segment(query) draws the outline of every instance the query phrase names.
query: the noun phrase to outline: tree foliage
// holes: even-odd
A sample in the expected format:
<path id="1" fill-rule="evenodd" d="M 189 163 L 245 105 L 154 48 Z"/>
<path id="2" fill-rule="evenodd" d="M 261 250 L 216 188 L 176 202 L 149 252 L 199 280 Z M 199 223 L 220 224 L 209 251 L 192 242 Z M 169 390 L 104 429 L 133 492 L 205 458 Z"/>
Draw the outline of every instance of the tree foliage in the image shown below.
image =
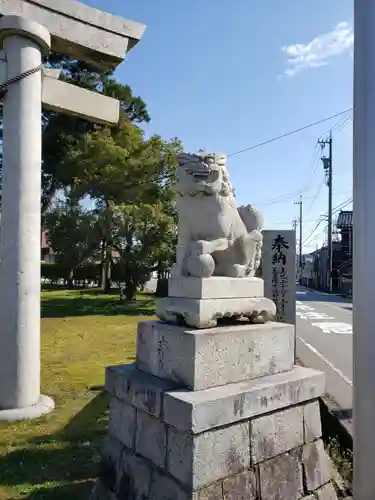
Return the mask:
<path id="1" fill-rule="evenodd" d="M 118 205 L 114 211 L 113 218 L 113 248 L 118 252 L 120 265 L 122 272 L 122 280 L 125 284 L 125 294 L 127 299 L 133 298 L 139 286 L 145 284 L 153 272 L 158 270 L 158 266 L 161 261 L 166 266 L 173 257 L 172 245 L 175 241 L 175 226 L 173 218 L 164 211 L 162 203 L 151 205 L 147 204 L 135 205 Z"/>
<path id="2" fill-rule="evenodd" d="M 72 282 L 75 270 L 83 265 L 94 261 L 98 254 L 99 234 L 96 214 L 94 212 L 85 210 L 78 203 L 73 203 L 69 200 L 68 202 L 60 203 L 53 209 L 48 212 L 44 217 L 44 224 L 47 240 L 54 251 L 56 262 L 64 272 L 64 277 Z"/>
<path id="3" fill-rule="evenodd" d="M 162 276 L 173 263 L 176 240 L 176 212 L 173 188 L 174 175 L 176 167 L 176 153 L 182 149 L 179 139 L 165 140 L 158 135 L 146 138 L 141 125 L 151 120 L 146 105 L 140 97 L 134 95 L 131 88 L 118 82 L 111 71 L 100 73 L 89 64 L 52 52 L 44 62 L 46 66 L 62 69 L 60 78 L 72 84 L 118 99 L 120 103 L 120 120 L 117 126 L 110 128 L 93 124 L 76 117 L 44 111 L 42 117 L 43 142 L 42 151 L 42 203 L 43 225 L 46 230 L 48 242 L 53 248 L 58 265 L 72 279 L 76 270 L 91 262 L 102 262 L 102 285 L 109 289 L 111 264 L 116 266 L 116 274 L 121 276 L 126 285 L 126 297 L 132 299 L 137 288 L 155 270 Z M 55 205 L 53 200 L 62 191 L 66 202 Z M 1 167 L 1 149 L 2 125 L 0 108 L 0 171 Z"/>
<path id="4" fill-rule="evenodd" d="M 103 287 L 109 289 L 109 271 L 114 255 L 118 255 L 117 269 L 120 264 L 128 298 L 133 296 L 137 287 L 145 282 L 153 271 L 163 272 L 173 259 L 176 229 L 176 214 L 173 189 L 173 179 L 177 164 L 176 155 L 181 149 L 181 143 L 176 139 L 165 141 L 156 135 L 146 140 L 142 130 L 127 119 L 122 118 L 118 126 L 113 129 L 105 128 L 88 132 L 76 142 L 65 159 L 66 168 L 78 173 L 72 192 L 79 198 L 88 194 L 95 202 L 99 214 L 103 268 Z"/>
<path id="5" fill-rule="evenodd" d="M 49 112 L 43 112 L 43 154 L 42 177 L 43 190 L 42 197 L 42 211 L 46 210 L 50 204 L 57 191 L 68 186 L 73 186 L 79 177 L 79 171 L 66 168 L 66 157 L 69 153 L 71 148 L 86 134 L 101 128 L 87 121 L 71 116 Z M 46 65 L 55 68 L 61 69 L 61 79 L 75 85 L 118 99 L 120 103 L 120 115 L 133 123 L 149 122 L 150 118 L 145 104 L 141 98 L 134 96 L 130 87 L 116 82 L 112 72 L 98 73 L 96 69 L 84 62 L 73 60 L 66 56 L 52 52 L 46 61 Z"/>

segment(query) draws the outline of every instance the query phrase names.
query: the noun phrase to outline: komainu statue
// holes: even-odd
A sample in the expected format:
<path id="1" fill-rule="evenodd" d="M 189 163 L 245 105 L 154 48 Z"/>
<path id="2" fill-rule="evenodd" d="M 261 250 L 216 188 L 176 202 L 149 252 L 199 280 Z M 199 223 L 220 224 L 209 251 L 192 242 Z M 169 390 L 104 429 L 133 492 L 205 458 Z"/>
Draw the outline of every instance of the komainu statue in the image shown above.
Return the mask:
<path id="1" fill-rule="evenodd" d="M 214 276 L 237 277 L 253 277 L 259 265 L 262 241 L 262 218 L 258 211 L 250 205 L 237 208 L 234 194 L 226 167 L 226 155 L 202 153 L 190 154 L 183 153 L 178 156 L 179 166 L 177 170 L 177 204 L 179 219 L 179 239 L 177 251 L 177 262 L 173 272 L 174 278 L 178 275 L 202 278 Z"/>
<path id="2" fill-rule="evenodd" d="M 183 153 L 178 156 L 177 180 L 176 185 L 178 214 L 179 218 L 177 256 L 168 287 L 168 297 L 157 300 L 156 313 L 159 318 L 169 323 L 183 323 L 198 329 L 215 327 L 220 319 L 236 320 L 246 318 L 252 323 L 264 323 L 275 320 L 276 306 L 272 300 L 264 296 L 264 282 L 255 274 L 260 265 L 262 245 L 262 217 L 251 205 L 236 207 L 234 191 L 231 185 L 226 167 L 226 156 L 217 154 L 200 152 L 192 154 Z"/>

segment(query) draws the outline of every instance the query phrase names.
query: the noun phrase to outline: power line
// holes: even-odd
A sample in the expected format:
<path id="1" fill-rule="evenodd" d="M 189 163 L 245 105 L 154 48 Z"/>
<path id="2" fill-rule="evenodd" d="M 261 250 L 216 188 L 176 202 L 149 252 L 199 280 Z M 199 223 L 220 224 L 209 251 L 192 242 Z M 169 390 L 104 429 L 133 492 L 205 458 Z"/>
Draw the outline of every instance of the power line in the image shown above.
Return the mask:
<path id="1" fill-rule="evenodd" d="M 305 247 L 308 247 L 314 244 L 314 243 L 316 244 L 318 239 L 326 232 L 328 228 L 328 224 L 327 224 L 320 230 L 321 231 L 312 236 L 314 237 L 309 241 L 305 243 Z"/>
<path id="2" fill-rule="evenodd" d="M 325 214 L 318 219 L 320 220 L 316 220 L 316 224 L 312 230 L 310 232 L 305 238 L 303 241 L 303 247 L 307 246 L 311 243 L 311 239 L 314 234 L 319 227 L 322 222 L 324 222 L 324 218 L 322 217 L 327 217 L 327 214 Z M 352 202 L 352 198 L 348 198 L 348 199 L 343 202 L 342 202 L 335 207 L 333 208 L 332 213 L 334 215 L 338 213 L 342 208 L 344 208 Z M 319 236 L 320 232 L 319 234 L 314 237 Z M 325 229 L 321 231 L 322 233 Z"/>
<path id="3" fill-rule="evenodd" d="M 316 143 L 314 147 L 313 151 L 309 165 L 307 179 L 303 187 L 310 185 L 312 179 L 316 169 L 317 163 L 319 158 L 319 154 L 318 143 Z"/>
<path id="4" fill-rule="evenodd" d="M 302 244 L 303 246 L 307 246 L 307 241 L 308 241 L 309 244 L 311 242 L 307 240 L 309 240 L 310 240 L 312 236 L 316 231 L 320 225 L 323 221 L 323 220 L 321 217 L 317 222 L 313 229 L 312 230 L 309 234 L 304 240 Z"/>
<path id="5" fill-rule="evenodd" d="M 353 110 L 353 107 L 344 111 L 335 114 L 317 121 L 288 132 L 265 141 L 251 146 L 228 155 L 226 156 L 231 157 L 255 149 L 268 144 L 287 137 L 305 130 L 335 118 L 349 112 Z"/>
<path id="6" fill-rule="evenodd" d="M 307 210 L 308 213 L 312 208 L 314 204 L 319 196 L 322 189 L 325 183 L 325 179 L 323 179 L 323 180 L 319 186 L 317 191 L 310 205 Z"/>
<path id="7" fill-rule="evenodd" d="M 273 222 L 273 226 L 288 225 L 289 227 L 290 223 L 290 220 L 285 220 L 287 221 L 281 221 L 274 223 Z M 316 219 L 307 219 L 309 220 L 304 220 L 305 223 L 316 222 Z M 293 226 L 294 222 L 298 222 L 296 218 L 292 223 Z"/>
<path id="8" fill-rule="evenodd" d="M 352 116 L 346 116 L 340 120 L 333 126 L 331 130 L 319 137 L 318 141 L 315 144 L 310 162 L 309 172 L 305 186 L 310 184 L 311 180 L 315 173 L 320 160 L 320 151 L 318 147 L 319 143 L 322 139 L 330 134 L 334 135 L 342 130 L 346 125 L 352 121 Z M 314 200 L 308 209 L 309 211 L 315 202 L 315 198 Z M 317 196 L 320 194 L 321 186 L 318 187 L 319 192 Z"/>
<path id="9" fill-rule="evenodd" d="M 335 125 L 333 126 L 331 131 L 326 134 L 327 135 L 331 134 L 334 135 L 338 133 L 344 129 L 352 120 L 352 116 L 348 115 L 341 120 Z"/>
<path id="10" fill-rule="evenodd" d="M 351 203 L 352 203 L 353 199 L 352 197 L 341 203 L 336 207 L 334 208 L 332 213 L 335 214 L 344 208 Z"/>
<path id="11" fill-rule="evenodd" d="M 263 206 L 276 204 L 285 202 L 290 200 L 290 199 L 310 190 L 317 186 L 316 185 L 312 185 L 312 186 L 301 189 L 281 196 L 273 199 L 268 200 L 258 203 L 253 203 L 254 206 Z M 308 197 L 303 197 L 306 199 L 310 199 L 314 197 L 310 196 Z"/>
<path id="12" fill-rule="evenodd" d="M 314 243 L 320 235 L 326 231 L 328 227 L 328 224 L 324 224 L 326 225 L 319 231 L 321 232 L 316 233 L 320 225 L 320 224 L 324 222 L 324 219 L 321 219 L 318 223 L 314 228 L 314 229 L 308 236 L 305 240 L 303 244 L 304 247 L 307 247 Z"/>
<path id="13" fill-rule="evenodd" d="M 324 145 L 329 143 L 330 147 L 329 163 L 331 168 L 332 164 L 332 136 L 338 133 L 352 121 L 352 116 L 346 116 L 335 124 L 327 134 L 321 136 L 315 145 L 313 153 L 312 170 L 311 168 L 310 178 L 314 173 L 318 164 L 316 152 L 318 144 Z M 334 209 L 332 209 L 332 169 L 330 168 L 328 185 L 330 189 L 329 204 L 330 204 L 329 211 L 329 226 L 332 231 L 332 215 L 334 214 L 352 201 L 351 198 L 342 203 Z M 319 186 L 317 191 L 307 211 L 309 212 L 319 196 L 324 184 L 324 180 Z M 319 226 L 322 220 L 320 220 L 304 241 L 304 245 L 311 242 L 311 238 Z M 328 240 L 328 246 L 332 248 L 332 244 Z M 328 159 L 322 158 L 323 162 Z"/>

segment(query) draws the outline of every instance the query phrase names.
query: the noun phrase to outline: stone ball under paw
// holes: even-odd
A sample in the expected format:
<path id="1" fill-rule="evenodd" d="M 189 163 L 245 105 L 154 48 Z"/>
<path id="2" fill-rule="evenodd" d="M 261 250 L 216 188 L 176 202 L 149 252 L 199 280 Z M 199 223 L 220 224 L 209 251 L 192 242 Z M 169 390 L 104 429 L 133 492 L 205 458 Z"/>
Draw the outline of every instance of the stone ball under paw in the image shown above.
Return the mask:
<path id="1" fill-rule="evenodd" d="M 187 260 L 186 265 L 187 270 L 190 276 L 200 278 L 207 278 L 213 275 L 215 268 L 215 263 L 213 257 L 209 254 L 203 254 L 197 256 L 191 257 Z"/>

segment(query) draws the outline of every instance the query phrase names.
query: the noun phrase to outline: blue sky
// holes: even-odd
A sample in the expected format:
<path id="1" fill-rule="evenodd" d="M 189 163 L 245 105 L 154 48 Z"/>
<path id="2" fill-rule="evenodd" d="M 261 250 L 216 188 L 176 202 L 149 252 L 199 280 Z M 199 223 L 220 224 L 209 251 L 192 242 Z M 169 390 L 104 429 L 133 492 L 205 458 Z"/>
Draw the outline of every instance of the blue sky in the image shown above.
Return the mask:
<path id="1" fill-rule="evenodd" d="M 152 119 L 146 130 L 148 134 L 158 133 L 167 139 L 178 135 L 187 151 L 206 150 L 230 154 L 352 107 L 352 26 L 353 16 L 351 0 L 313 1 L 291 0 L 84 0 L 89 5 L 147 25 L 145 35 L 116 73 L 118 80 L 130 85 L 136 95 L 140 95 L 148 106 Z M 333 207 L 338 206 L 352 197 L 352 142 L 351 113 L 273 143 L 229 158 L 228 165 L 239 204 L 253 203 L 264 213 L 266 228 L 291 228 L 293 219 L 298 216 L 298 206 L 294 204 L 303 188 L 305 220 L 304 229 L 305 252 L 313 249 L 324 240 L 324 222 L 311 234 L 320 216 L 327 211 L 327 187 L 323 185 L 324 173 L 315 144 L 320 136 L 325 136 L 333 127 Z"/>

